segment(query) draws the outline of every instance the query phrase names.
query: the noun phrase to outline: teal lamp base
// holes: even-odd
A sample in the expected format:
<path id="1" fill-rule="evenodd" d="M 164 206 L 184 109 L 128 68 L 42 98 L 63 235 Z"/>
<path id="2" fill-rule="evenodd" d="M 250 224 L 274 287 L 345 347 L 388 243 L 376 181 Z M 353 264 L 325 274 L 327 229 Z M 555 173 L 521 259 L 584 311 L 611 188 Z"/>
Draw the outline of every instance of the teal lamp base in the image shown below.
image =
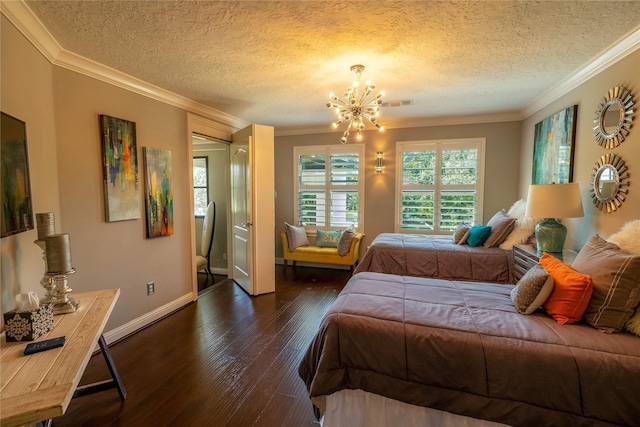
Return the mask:
<path id="1" fill-rule="evenodd" d="M 567 230 L 565 226 L 559 223 L 554 218 L 547 218 L 536 226 L 535 231 L 538 256 L 545 252 L 556 254 L 562 254 L 567 233 Z"/>

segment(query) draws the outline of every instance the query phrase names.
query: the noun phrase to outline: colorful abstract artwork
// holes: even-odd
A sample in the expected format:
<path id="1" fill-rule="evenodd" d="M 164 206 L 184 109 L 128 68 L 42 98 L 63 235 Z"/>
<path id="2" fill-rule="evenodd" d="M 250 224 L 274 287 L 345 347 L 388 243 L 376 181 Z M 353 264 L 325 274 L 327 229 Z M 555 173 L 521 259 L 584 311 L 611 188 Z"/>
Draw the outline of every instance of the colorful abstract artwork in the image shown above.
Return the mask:
<path id="1" fill-rule="evenodd" d="M 34 228 L 33 217 L 26 138 L 26 124 L 20 120 L 1 112 L 0 132 L 1 136 L 0 162 L 1 212 L 1 238 L 29 230 Z"/>
<path id="2" fill-rule="evenodd" d="M 136 123 L 100 114 L 100 120 L 102 139 L 103 169 L 103 178 L 105 205 L 105 221 L 111 222 L 135 219 L 141 218 L 138 161 L 136 138 Z"/>
<path id="3" fill-rule="evenodd" d="M 171 175 L 171 152 L 166 150 L 162 150 L 149 147 L 143 147 L 143 156 L 145 179 L 145 202 L 146 214 L 147 236 L 149 238 L 172 235 L 173 233 L 173 201 Z"/>
<path id="4" fill-rule="evenodd" d="M 572 182 L 573 176 L 573 164 L 577 111 L 577 105 L 574 105 L 543 120 L 535 125 L 534 138 L 534 152 L 532 172 L 532 184 L 567 183 Z"/>

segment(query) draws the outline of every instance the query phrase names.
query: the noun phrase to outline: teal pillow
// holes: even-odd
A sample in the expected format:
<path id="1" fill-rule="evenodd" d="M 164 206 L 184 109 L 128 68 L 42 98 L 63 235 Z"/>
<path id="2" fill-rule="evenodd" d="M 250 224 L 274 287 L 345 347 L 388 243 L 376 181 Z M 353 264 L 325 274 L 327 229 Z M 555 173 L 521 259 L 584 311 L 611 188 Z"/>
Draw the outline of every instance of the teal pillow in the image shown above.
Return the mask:
<path id="1" fill-rule="evenodd" d="M 467 239 L 468 244 L 473 247 L 482 246 L 487 239 L 491 233 L 491 227 L 483 225 L 475 225 L 469 229 L 469 235 Z"/>
<path id="2" fill-rule="evenodd" d="M 322 230 L 318 230 L 317 233 L 316 247 L 333 247 L 337 248 L 341 233 L 341 230 L 327 231 Z"/>

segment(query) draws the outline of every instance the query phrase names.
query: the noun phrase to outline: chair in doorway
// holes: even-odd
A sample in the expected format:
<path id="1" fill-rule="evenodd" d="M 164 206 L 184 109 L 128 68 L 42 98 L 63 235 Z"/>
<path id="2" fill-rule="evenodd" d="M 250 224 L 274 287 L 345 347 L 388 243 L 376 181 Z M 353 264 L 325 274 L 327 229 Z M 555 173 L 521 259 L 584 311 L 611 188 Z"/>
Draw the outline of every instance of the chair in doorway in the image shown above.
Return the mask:
<path id="1" fill-rule="evenodd" d="M 201 255 L 197 255 L 196 259 L 197 267 L 197 272 L 204 271 L 213 278 L 213 274 L 211 270 L 210 262 L 211 252 L 213 244 L 213 239 L 214 235 L 216 210 L 215 207 L 215 202 L 210 202 L 207 208 L 204 219 L 203 224 L 201 240 Z"/>

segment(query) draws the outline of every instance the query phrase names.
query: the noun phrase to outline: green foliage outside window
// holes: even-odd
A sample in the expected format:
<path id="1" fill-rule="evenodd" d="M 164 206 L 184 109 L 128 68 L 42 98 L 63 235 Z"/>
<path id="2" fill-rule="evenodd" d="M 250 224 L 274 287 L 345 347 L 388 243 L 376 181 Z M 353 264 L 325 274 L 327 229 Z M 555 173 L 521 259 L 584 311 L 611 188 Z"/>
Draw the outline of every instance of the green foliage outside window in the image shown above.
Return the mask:
<path id="1" fill-rule="evenodd" d="M 204 216 L 206 213 L 206 209 L 209 202 L 208 197 L 208 161 L 207 157 L 196 157 L 193 159 L 194 205 L 194 212 L 196 216 Z"/>
<path id="2" fill-rule="evenodd" d="M 435 148 L 416 151 L 403 151 L 402 156 L 402 173 L 401 228 L 405 230 L 421 230 L 428 231 L 437 229 L 441 232 L 454 230 L 460 222 L 473 223 L 476 215 L 476 185 L 478 177 L 478 152 L 477 148 L 445 149 L 438 152 Z"/>

